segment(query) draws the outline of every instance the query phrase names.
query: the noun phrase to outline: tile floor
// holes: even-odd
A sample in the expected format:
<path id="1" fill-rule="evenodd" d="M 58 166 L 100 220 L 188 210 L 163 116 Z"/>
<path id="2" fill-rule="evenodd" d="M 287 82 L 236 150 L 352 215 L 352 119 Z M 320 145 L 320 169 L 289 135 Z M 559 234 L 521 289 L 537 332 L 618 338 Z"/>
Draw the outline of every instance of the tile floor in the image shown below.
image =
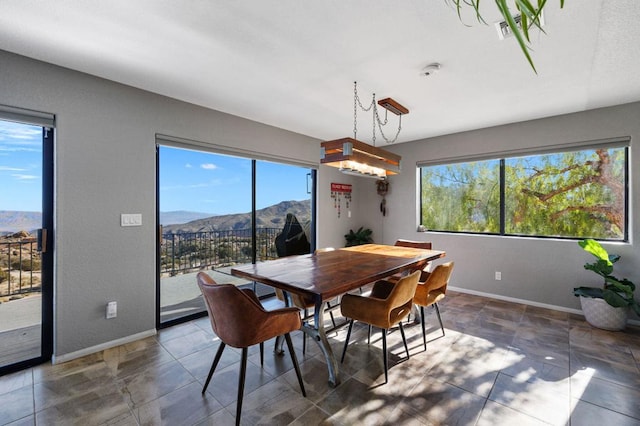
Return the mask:
<path id="1" fill-rule="evenodd" d="M 429 340 L 427 351 L 423 351 L 420 325 L 405 326 L 412 358 L 406 360 L 398 330 L 389 333 L 390 362 L 389 383 L 383 384 L 380 332 L 374 332 L 370 347 L 366 344 L 366 326 L 356 326 L 341 372 L 342 382 L 336 389 L 328 387 L 326 368 L 318 347 L 311 342 L 303 356 L 301 334 L 296 332 L 294 339 L 308 395 L 302 398 L 288 354 L 279 357 L 266 350 L 264 368 L 260 368 L 257 347 L 250 350 L 242 424 L 297 425 L 413 425 L 428 424 L 485 425 L 640 425 L 640 329 L 631 327 L 624 332 L 607 332 L 592 328 L 575 315 L 491 299 L 451 292 L 441 305 L 447 335 L 442 338 L 433 309 L 428 309 Z M 240 351 L 227 348 L 205 396 L 200 391 L 219 342 L 212 334 L 207 317 L 161 331 L 158 335 L 62 364 L 40 366 L 0 378 L 0 424 L 23 425 L 75 424 L 80 425 L 225 425 L 234 423 L 234 419 Z M 344 329 L 331 335 L 334 351 L 339 354 L 346 334 Z"/>

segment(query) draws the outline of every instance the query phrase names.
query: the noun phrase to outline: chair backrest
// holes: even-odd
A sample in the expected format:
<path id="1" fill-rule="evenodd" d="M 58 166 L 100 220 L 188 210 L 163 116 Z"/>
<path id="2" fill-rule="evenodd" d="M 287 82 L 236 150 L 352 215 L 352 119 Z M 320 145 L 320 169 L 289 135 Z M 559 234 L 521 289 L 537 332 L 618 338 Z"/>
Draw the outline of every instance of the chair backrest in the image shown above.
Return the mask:
<path id="1" fill-rule="evenodd" d="M 415 248 L 428 250 L 432 250 L 432 242 L 428 241 L 418 241 L 402 239 L 399 239 L 395 241 L 395 246 Z M 423 271 L 428 272 L 431 266 L 431 262 L 427 262 L 425 266 L 422 269 Z M 424 279 L 421 276 L 420 280 Z"/>
<path id="2" fill-rule="evenodd" d="M 217 284 L 207 273 L 201 272 L 197 274 L 197 283 L 203 295 L 214 333 L 224 342 L 231 346 L 240 348 L 253 344 L 257 332 L 264 317 L 267 313 L 259 304 L 246 293 L 232 284 Z"/>
<path id="3" fill-rule="evenodd" d="M 428 241 L 417 241 L 402 239 L 397 239 L 394 245 L 397 246 L 414 248 L 425 249 L 432 249 L 432 242 Z"/>
<path id="4" fill-rule="evenodd" d="M 405 305 L 413 300 L 420 276 L 421 271 L 415 271 L 412 273 L 402 278 L 394 285 L 392 290 L 387 299 L 388 306 L 392 309 Z"/>
<path id="5" fill-rule="evenodd" d="M 437 289 L 442 289 L 443 294 L 446 290 L 446 287 L 450 279 L 451 274 L 454 266 L 454 262 L 452 261 L 443 264 L 437 265 L 434 269 L 429 275 L 424 284 L 426 287 L 425 289 L 427 293 Z"/>

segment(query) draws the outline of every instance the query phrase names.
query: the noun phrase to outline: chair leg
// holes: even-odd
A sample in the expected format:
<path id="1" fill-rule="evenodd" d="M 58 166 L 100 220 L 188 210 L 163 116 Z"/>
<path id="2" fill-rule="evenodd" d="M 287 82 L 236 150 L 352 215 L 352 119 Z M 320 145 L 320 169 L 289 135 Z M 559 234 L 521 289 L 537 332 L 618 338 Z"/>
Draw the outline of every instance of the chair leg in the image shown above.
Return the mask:
<path id="1" fill-rule="evenodd" d="M 445 332 L 442 321 L 438 305 L 436 304 L 438 303 L 434 303 L 434 307 L 435 307 L 438 319 L 441 327 L 443 337 L 444 335 L 445 337 Z"/>
<path id="2" fill-rule="evenodd" d="M 341 363 L 343 363 L 346 352 L 350 337 L 354 320 L 352 319 L 349 324 L 349 326 L 347 336 L 345 342 L 341 359 Z"/>
<path id="3" fill-rule="evenodd" d="M 207 378 L 202 390 L 202 394 L 204 394 L 209 384 L 213 374 L 218 364 L 225 347 L 226 346 L 224 342 L 221 342 L 218 350 L 215 356 Z"/>
<path id="4" fill-rule="evenodd" d="M 236 412 L 236 425 L 240 425 L 240 420 L 241 416 L 244 388 L 246 373 L 247 360 L 248 348 L 242 348 L 242 356 L 240 368 L 240 372 L 238 386 L 238 394 Z"/>
<path id="5" fill-rule="evenodd" d="M 407 359 L 411 358 L 410 357 L 408 347 L 404 330 L 402 323 L 402 321 L 399 322 L 399 327 L 401 334 L 403 342 L 407 355 Z"/>
<path id="6" fill-rule="evenodd" d="M 260 355 L 261 367 L 265 366 L 264 365 L 264 342 L 262 342 L 259 344 L 260 350 Z"/>
<path id="7" fill-rule="evenodd" d="M 286 341 L 294 366 L 297 376 L 298 380 L 303 396 L 306 397 L 306 392 L 302 378 L 296 354 L 295 354 L 291 338 L 289 333 L 286 333 L 285 336 Z"/>
<path id="8" fill-rule="evenodd" d="M 372 326 L 370 325 L 368 325 L 368 338 L 367 342 L 369 346 L 370 344 L 371 334 Z"/>
<path id="9" fill-rule="evenodd" d="M 303 356 L 306 352 L 306 347 L 307 337 L 306 333 L 303 332 L 303 345 L 302 350 Z"/>
<path id="10" fill-rule="evenodd" d="M 386 338 L 387 330 L 383 329 L 381 329 L 382 333 L 383 353 L 383 360 L 385 379 L 385 383 L 389 382 L 388 381 L 388 363 L 387 346 L 387 342 Z"/>
<path id="11" fill-rule="evenodd" d="M 303 348 L 302 353 L 305 354 L 306 354 L 306 348 L 307 338 L 307 334 L 303 332 Z M 303 318 L 306 318 L 308 314 L 308 312 L 306 308 L 303 311 Z"/>
<path id="12" fill-rule="evenodd" d="M 420 312 L 422 329 L 423 339 L 424 350 L 426 351 L 427 350 L 426 339 L 426 332 L 424 315 L 424 307 L 422 306 L 420 306 Z"/>
<path id="13" fill-rule="evenodd" d="M 335 329 L 336 325 L 335 319 L 333 314 L 333 310 L 331 305 L 330 302 L 326 302 L 327 309 L 329 310 L 329 313 L 332 324 Z"/>

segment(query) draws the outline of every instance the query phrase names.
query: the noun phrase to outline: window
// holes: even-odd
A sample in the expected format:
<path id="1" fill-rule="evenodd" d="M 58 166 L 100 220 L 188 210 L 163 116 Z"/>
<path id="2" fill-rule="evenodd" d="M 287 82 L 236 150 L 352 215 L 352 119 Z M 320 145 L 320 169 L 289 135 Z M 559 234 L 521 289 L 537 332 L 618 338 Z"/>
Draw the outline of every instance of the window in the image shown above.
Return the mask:
<path id="1" fill-rule="evenodd" d="M 240 285 L 251 285 L 260 297 L 273 295 L 273 288 L 265 285 L 256 285 L 230 276 L 230 269 L 235 265 L 277 258 L 280 253 L 275 239 L 285 230 L 290 216 L 295 217 L 307 232 L 285 246 L 310 253 L 314 230 L 312 220 L 313 195 L 308 186 L 315 177 L 315 172 L 306 167 L 199 149 L 198 145 L 180 146 L 158 143 L 157 156 L 157 178 L 158 224 L 163 226 L 158 248 L 158 277 L 157 322 L 159 327 L 172 325 L 205 313 L 206 308 L 195 280 L 196 273 L 205 269 L 217 282 L 230 282 Z"/>
<path id="2" fill-rule="evenodd" d="M 427 230 L 507 235 L 572 238 L 590 238 L 612 240 L 627 240 L 627 167 L 628 147 L 608 146 L 580 150 L 448 164 L 420 166 L 421 198 L 421 223 Z"/>

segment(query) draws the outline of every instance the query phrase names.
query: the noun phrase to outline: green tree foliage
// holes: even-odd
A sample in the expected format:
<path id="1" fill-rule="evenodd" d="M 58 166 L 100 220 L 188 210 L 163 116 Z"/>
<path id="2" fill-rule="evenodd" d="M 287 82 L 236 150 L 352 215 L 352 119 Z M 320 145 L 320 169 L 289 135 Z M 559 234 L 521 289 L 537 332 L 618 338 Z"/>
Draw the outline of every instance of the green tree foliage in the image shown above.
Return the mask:
<path id="1" fill-rule="evenodd" d="M 506 232 L 513 234 L 620 239 L 624 237 L 624 163 L 625 149 L 598 149 L 509 159 L 505 168 L 506 194 Z"/>
<path id="2" fill-rule="evenodd" d="M 422 168 L 422 223 L 427 229 L 463 232 L 472 232 L 495 233 L 499 232 L 499 208 L 500 204 L 499 181 L 499 161 L 494 160 L 468 163 L 461 163 Z"/>
<path id="3" fill-rule="evenodd" d="M 614 148 L 610 149 L 585 150 L 505 159 L 505 234 L 612 239 L 623 239 L 625 234 L 625 172 L 626 148 Z M 422 223 L 427 229 L 466 232 L 498 233 L 500 228 L 499 160 L 483 161 L 422 168 Z"/>

